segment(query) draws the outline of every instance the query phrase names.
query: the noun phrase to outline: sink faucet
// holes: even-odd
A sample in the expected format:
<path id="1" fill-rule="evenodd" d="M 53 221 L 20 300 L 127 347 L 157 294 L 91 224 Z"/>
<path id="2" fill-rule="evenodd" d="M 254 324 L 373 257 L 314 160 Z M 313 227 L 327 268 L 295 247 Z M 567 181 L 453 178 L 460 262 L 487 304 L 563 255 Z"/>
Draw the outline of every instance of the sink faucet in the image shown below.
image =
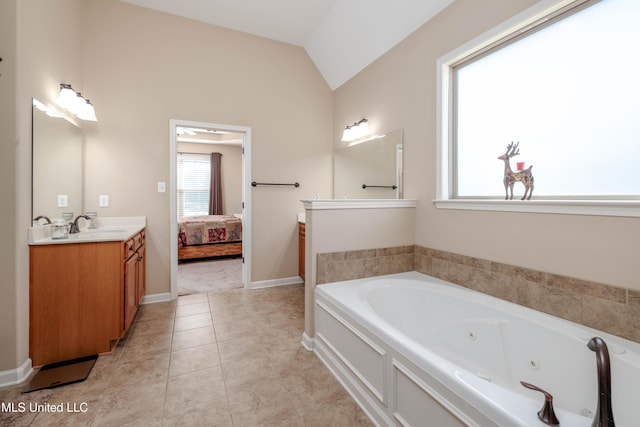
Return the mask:
<path id="1" fill-rule="evenodd" d="M 39 215 L 32 220 L 38 222 L 41 219 L 45 219 L 47 221 L 46 224 L 52 224 L 51 220 L 46 216 L 42 215 Z"/>
<path id="2" fill-rule="evenodd" d="M 75 220 L 71 223 L 71 225 L 69 233 L 72 234 L 79 233 L 80 231 L 78 224 L 78 220 L 81 218 L 85 218 L 87 220 L 91 220 L 90 216 L 80 214 L 82 215 L 77 216 Z"/>
<path id="3" fill-rule="evenodd" d="M 603 339 L 594 336 L 587 344 L 588 348 L 596 353 L 597 370 L 598 380 L 598 401 L 596 413 L 591 427 L 615 427 L 611 398 L 611 379 L 609 354 L 607 346 Z"/>

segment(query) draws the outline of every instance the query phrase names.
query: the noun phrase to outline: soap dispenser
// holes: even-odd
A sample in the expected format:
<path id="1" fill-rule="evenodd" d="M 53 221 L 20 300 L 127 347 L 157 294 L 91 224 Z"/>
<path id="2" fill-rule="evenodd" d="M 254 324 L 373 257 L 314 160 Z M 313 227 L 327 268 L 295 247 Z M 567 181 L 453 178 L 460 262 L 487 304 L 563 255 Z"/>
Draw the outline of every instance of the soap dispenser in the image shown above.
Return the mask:
<path id="1" fill-rule="evenodd" d="M 64 219 L 54 219 L 53 223 L 51 226 L 51 235 L 52 239 L 64 239 L 68 238 L 68 225 Z"/>

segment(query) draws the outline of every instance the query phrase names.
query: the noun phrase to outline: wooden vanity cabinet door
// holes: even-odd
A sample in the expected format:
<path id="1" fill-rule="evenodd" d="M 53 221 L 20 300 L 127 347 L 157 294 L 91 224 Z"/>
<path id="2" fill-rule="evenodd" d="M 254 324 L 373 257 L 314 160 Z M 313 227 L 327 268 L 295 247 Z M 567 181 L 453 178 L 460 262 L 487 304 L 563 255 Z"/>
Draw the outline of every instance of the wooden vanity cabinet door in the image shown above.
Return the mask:
<path id="1" fill-rule="evenodd" d="M 135 254 L 127 260 L 125 264 L 125 282 L 124 297 L 125 310 L 124 317 L 124 329 L 123 333 L 129 329 L 137 310 L 137 305 L 136 294 L 137 290 L 136 285 L 136 271 L 138 260 Z"/>
<path id="2" fill-rule="evenodd" d="M 30 246 L 30 355 L 33 367 L 111 351 L 111 341 L 118 338 L 122 321 L 119 309 L 120 305 L 122 276 L 121 242 L 107 242 L 103 243 L 59 244 Z"/>
<path id="3" fill-rule="evenodd" d="M 140 305 L 142 299 L 145 293 L 146 283 L 146 259 L 145 248 L 144 244 L 138 249 L 137 256 L 138 264 L 137 262 L 136 281 L 136 304 Z"/>
<path id="4" fill-rule="evenodd" d="M 304 281 L 305 277 L 305 248 L 306 228 L 306 224 L 298 221 L 299 241 L 298 259 L 299 271 L 299 275 Z"/>
<path id="5" fill-rule="evenodd" d="M 124 271 L 124 320 L 122 334 L 123 336 L 129 328 L 132 322 L 145 291 L 146 268 L 145 249 L 145 235 L 143 231 L 124 243 L 124 255 L 126 259 Z"/>

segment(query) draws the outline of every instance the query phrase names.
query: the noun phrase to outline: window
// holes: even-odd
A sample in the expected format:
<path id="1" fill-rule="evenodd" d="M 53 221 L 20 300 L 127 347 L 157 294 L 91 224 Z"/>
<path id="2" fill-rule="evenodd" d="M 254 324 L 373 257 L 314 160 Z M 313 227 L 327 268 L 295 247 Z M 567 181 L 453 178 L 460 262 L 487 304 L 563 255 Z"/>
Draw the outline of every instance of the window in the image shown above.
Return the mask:
<path id="1" fill-rule="evenodd" d="M 187 216 L 207 215 L 209 211 L 210 166 L 210 155 L 206 154 L 196 154 L 178 153 L 177 160 L 177 185 L 178 219 Z"/>
<path id="2" fill-rule="evenodd" d="M 633 0 L 583 1 L 561 2 L 554 10 L 542 12 L 535 7 L 506 24 L 511 29 L 499 28 L 494 32 L 501 35 L 464 47 L 440 60 L 440 134 L 441 146 L 439 199 L 472 199 L 501 200 L 506 196 L 503 182 L 504 162 L 496 158 L 504 153 L 511 142 L 519 143 L 519 155 L 510 158 L 510 168 L 515 171 L 520 161 L 526 168 L 531 165 L 535 183 L 532 200 L 580 200 L 639 201 L 640 197 L 640 175 L 637 164 L 640 156 L 640 57 L 636 52 L 640 42 L 640 28 L 635 21 L 640 14 L 640 2 Z M 521 198 L 525 188 L 517 182 L 514 188 L 514 199 Z"/>

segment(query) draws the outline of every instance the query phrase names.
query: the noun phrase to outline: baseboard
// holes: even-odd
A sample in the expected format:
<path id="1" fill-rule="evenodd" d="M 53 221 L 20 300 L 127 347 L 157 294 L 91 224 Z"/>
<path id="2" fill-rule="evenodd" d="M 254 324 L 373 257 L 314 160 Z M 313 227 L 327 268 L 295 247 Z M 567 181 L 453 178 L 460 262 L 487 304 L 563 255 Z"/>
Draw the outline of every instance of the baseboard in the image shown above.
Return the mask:
<path id="1" fill-rule="evenodd" d="M 10 370 L 0 371 L 0 387 L 1 387 L 19 384 L 29 378 L 33 372 L 32 366 L 32 362 L 29 357 L 20 367 Z"/>
<path id="2" fill-rule="evenodd" d="M 249 287 L 249 289 L 254 289 L 272 287 L 278 286 L 299 284 L 304 283 L 300 276 L 294 276 L 294 277 L 275 279 L 260 281 L 252 282 Z"/>
<path id="3" fill-rule="evenodd" d="M 300 276 L 294 276 L 294 277 L 275 279 L 262 281 L 252 282 L 248 288 L 249 289 L 255 289 L 272 287 L 279 286 L 300 284 L 305 283 Z M 170 301 L 172 300 L 170 291 L 165 293 L 153 294 L 144 295 L 141 301 L 141 304 L 147 304 Z"/>
<path id="4" fill-rule="evenodd" d="M 171 301 L 172 299 L 171 297 L 171 293 L 167 292 L 166 293 L 152 294 L 148 295 L 144 295 L 141 301 L 141 304 L 147 304 L 163 302 Z"/>
<path id="5" fill-rule="evenodd" d="M 308 336 L 306 332 L 304 332 L 302 336 L 302 340 L 301 343 L 304 348 L 308 351 L 314 351 L 314 339 Z"/>

